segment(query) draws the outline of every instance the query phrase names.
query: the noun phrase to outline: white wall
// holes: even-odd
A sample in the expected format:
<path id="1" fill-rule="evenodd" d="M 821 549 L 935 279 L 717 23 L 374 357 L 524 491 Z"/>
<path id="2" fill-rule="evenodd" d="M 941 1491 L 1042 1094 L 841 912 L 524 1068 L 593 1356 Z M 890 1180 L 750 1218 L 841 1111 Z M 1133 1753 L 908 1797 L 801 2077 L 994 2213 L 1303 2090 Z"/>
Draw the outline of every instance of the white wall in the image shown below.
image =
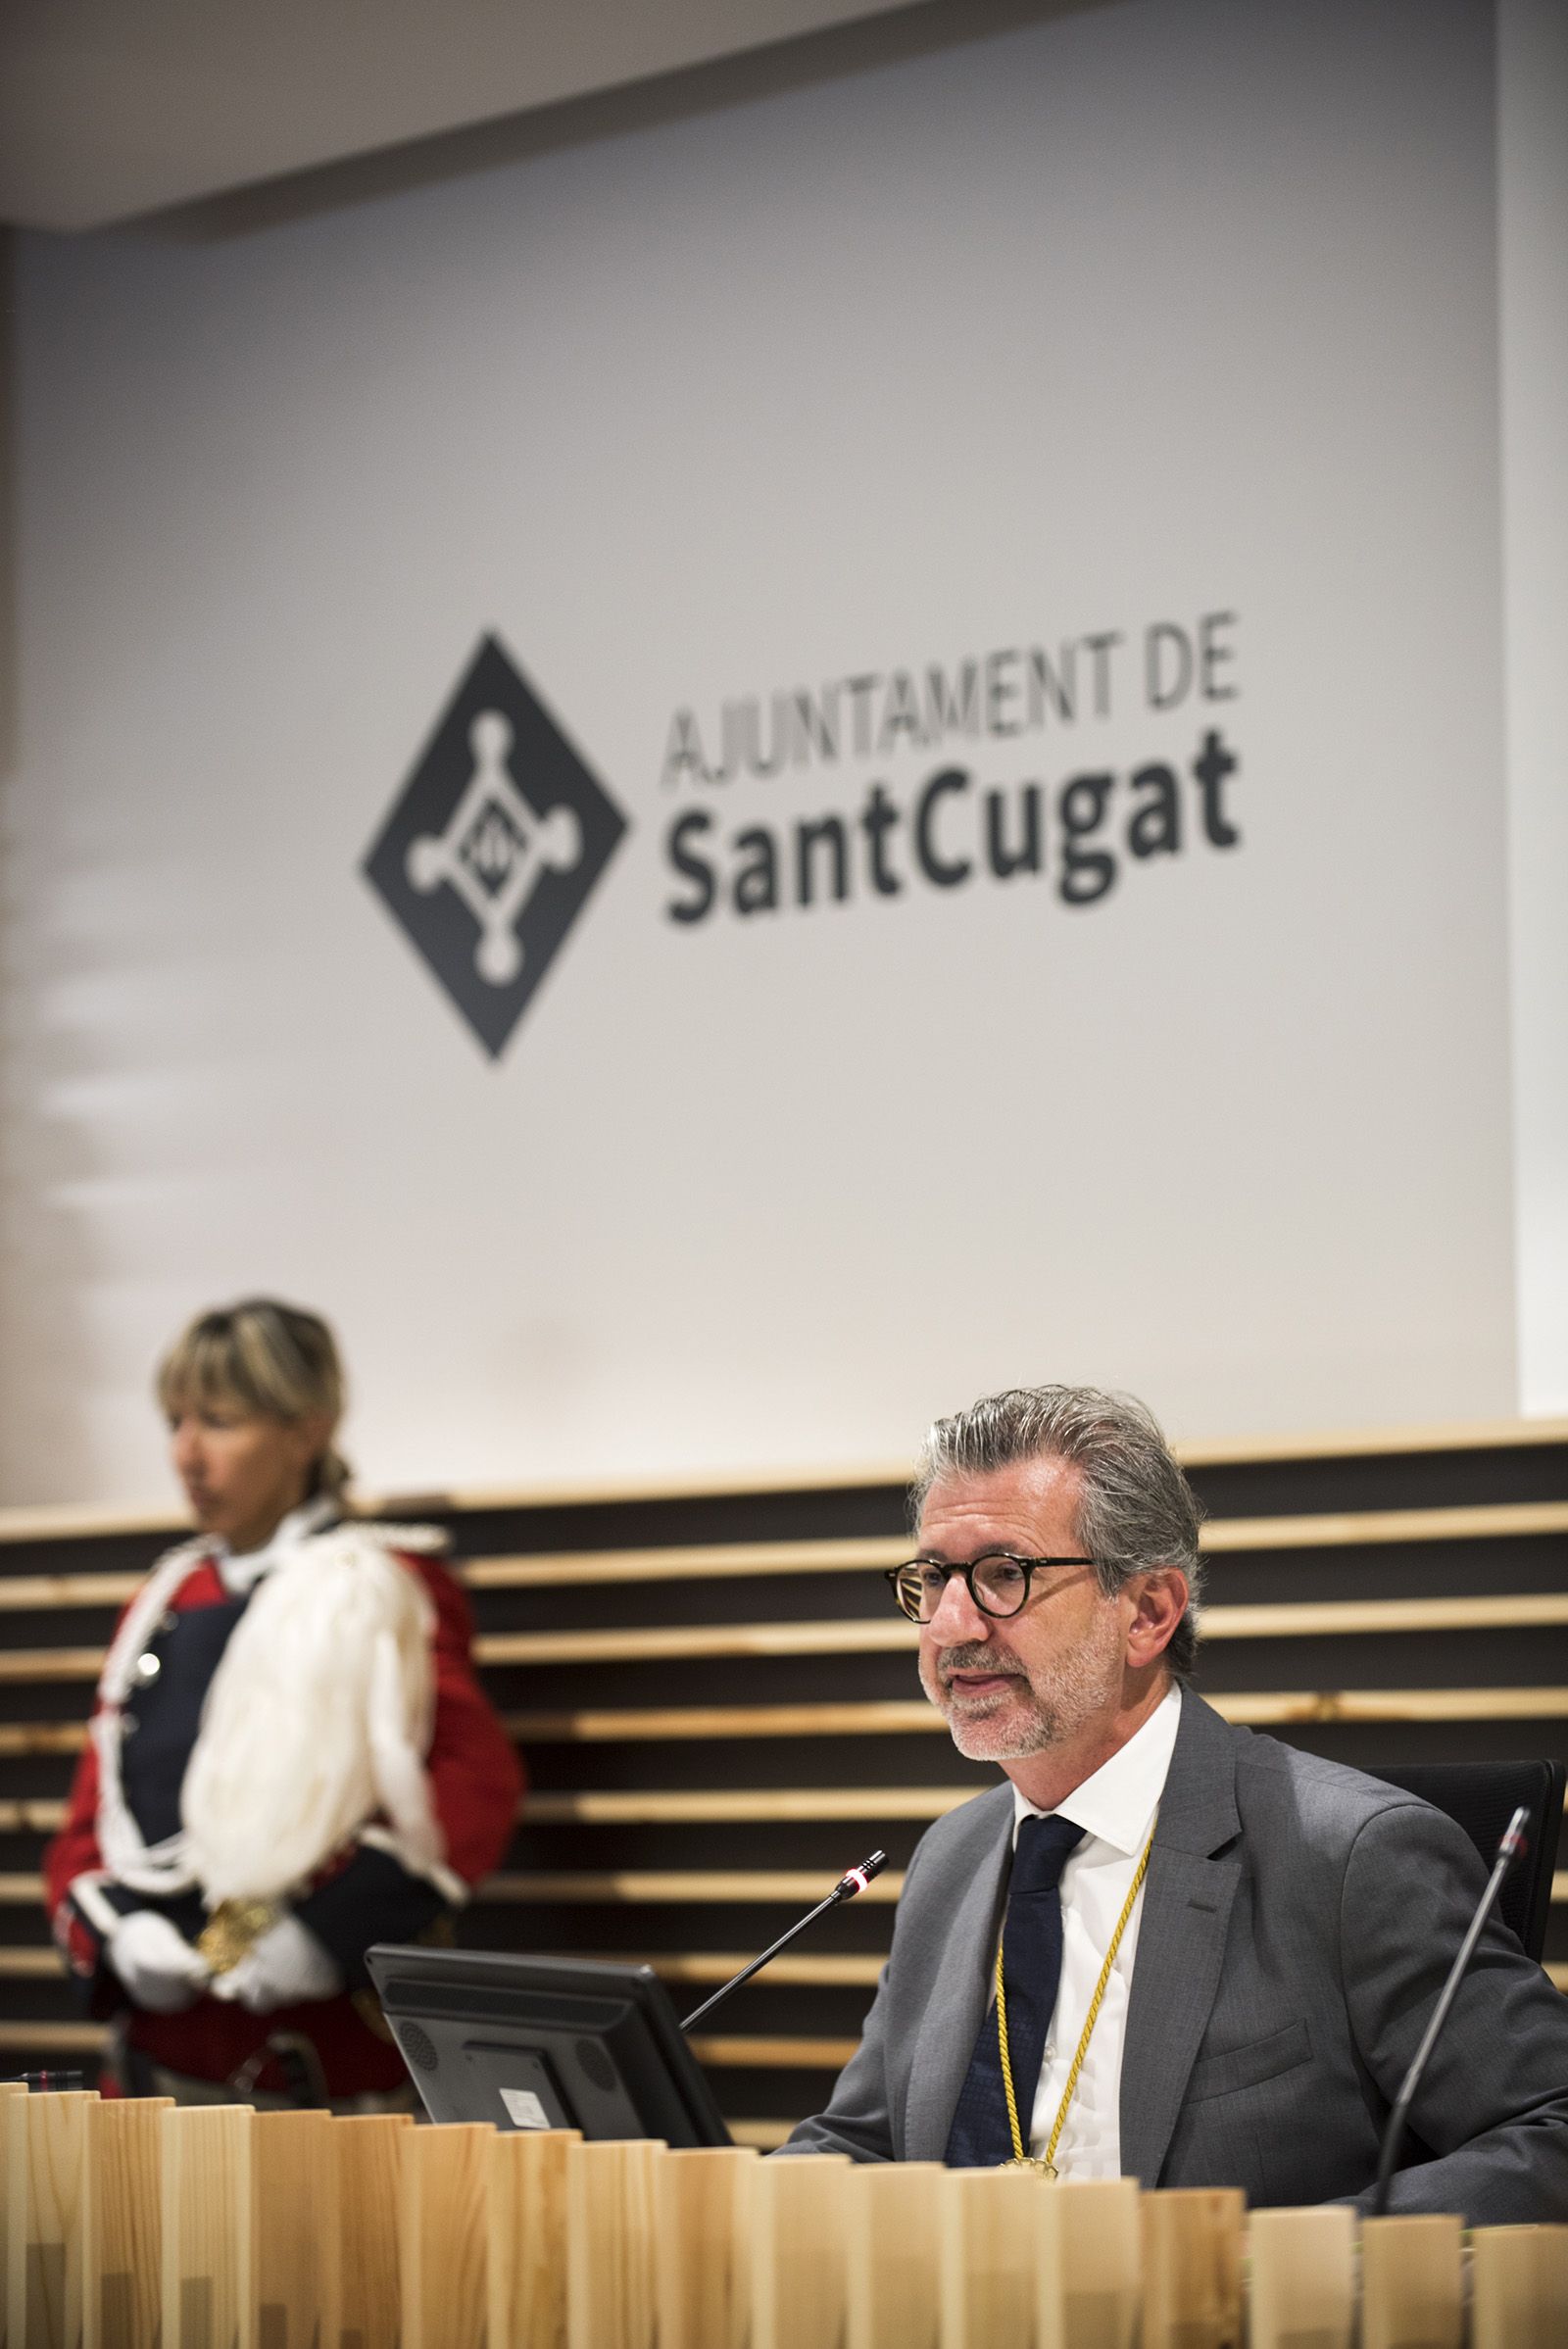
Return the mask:
<path id="1" fill-rule="evenodd" d="M 146 1365 L 189 1308 L 269 1287 L 333 1313 L 357 1374 L 351 1445 L 372 1483 L 509 1481 L 905 1455 L 927 1416 L 1006 1379 L 1087 1375 L 1135 1387 L 1182 1433 L 1507 1413 L 1516 1403 L 1500 613 L 1494 25 L 1467 0 L 1273 7 L 1167 0 L 1056 21 L 870 73 L 221 243 L 24 240 L 20 257 L 20 759 L 4 801 L 5 1178 L 0 1235 L 0 1498 L 135 1498 L 161 1490 Z M 480 1050 L 357 870 L 481 636 L 498 632 L 631 825 L 503 1055 Z M 877 781 L 907 811 L 934 771 L 960 763 L 978 792 L 1113 771 L 1122 830 L 1130 770 L 1157 760 L 1182 772 L 1184 850 L 1122 866 L 1101 903 L 1064 905 L 1054 821 L 1043 875 L 878 895 L 859 869 L 851 903 L 674 923 L 667 826 L 706 806 L 719 834 L 859 810 Z M 898 748 L 720 787 L 660 780 L 674 712 L 739 698 L 1120 630 L 1106 706 L 1010 735 Z M 1230 699 L 1149 708 L 1140 632 L 1224 612 Z M 1188 768 L 1211 725 L 1242 760 L 1226 789 L 1235 846 L 1207 843 Z"/>
<path id="2" fill-rule="evenodd" d="M 1509 871 L 1520 1401 L 1525 1412 L 1568 1413 L 1568 11 L 1556 0 L 1505 0 L 1499 12 L 1499 250 L 1510 854 Z"/>

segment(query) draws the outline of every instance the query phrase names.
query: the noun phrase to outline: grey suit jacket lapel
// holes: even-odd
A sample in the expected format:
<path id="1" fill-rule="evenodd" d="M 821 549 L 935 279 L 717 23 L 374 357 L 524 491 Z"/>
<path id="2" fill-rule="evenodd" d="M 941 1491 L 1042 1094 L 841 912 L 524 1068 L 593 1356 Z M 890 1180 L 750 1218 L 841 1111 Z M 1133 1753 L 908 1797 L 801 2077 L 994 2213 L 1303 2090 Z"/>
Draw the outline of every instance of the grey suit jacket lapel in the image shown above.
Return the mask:
<path id="1" fill-rule="evenodd" d="M 1011 1855 L 1012 1790 L 1008 1784 L 976 1803 L 976 1865 L 930 1970 L 932 1988 L 914 2049 L 906 2109 L 905 2140 L 897 2155 L 907 2160 L 943 2160 L 957 2099 L 986 2009 L 990 1973 Z"/>
<path id="2" fill-rule="evenodd" d="M 1234 1734 L 1203 1701 L 1184 1689 L 1181 1720 L 1161 1804 L 1146 1885 L 1128 2007 L 1119 2097 L 1121 2168 L 1149 2188 L 1156 2186 L 1190 2072 L 1217 1992 L 1229 1917 L 1242 1868 L 1238 1857 L 1216 1857 L 1241 1832 L 1235 1792 Z"/>

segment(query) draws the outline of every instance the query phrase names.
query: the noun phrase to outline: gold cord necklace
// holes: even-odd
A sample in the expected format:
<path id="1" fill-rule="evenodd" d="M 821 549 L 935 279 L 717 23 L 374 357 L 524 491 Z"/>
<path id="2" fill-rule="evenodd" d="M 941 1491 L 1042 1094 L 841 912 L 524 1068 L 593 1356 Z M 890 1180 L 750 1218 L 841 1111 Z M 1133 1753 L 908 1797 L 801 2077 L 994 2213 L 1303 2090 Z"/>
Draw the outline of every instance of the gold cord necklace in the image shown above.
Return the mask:
<path id="1" fill-rule="evenodd" d="M 1013 2154 L 1001 2168 L 1031 2170 L 1054 2181 L 1058 2176 L 1054 2158 L 1123 1934 L 1133 1912 L 1149 1865 L 1153 1839 L 1152 1827 L 1107 1948 L 1043 2159 L 1025 2155 L 1010 2062 L 1003 1964 L 1003 1942 L 999 1936 L 996 1966 L 996 1995 L 1000 2057 Z"/>

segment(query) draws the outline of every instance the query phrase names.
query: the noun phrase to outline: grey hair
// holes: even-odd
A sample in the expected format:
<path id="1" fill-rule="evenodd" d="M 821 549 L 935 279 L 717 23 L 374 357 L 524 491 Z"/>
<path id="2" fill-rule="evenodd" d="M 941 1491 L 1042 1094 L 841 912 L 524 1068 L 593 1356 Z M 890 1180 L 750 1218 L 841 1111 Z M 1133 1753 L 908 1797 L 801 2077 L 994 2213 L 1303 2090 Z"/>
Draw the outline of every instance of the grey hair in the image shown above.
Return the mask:
<path id="1" fill-rule="evenodd" d="M 1077 1466 L 1081 1479 L 1077 1537 L 1096 1561 L 1101 1590 L 1110 1597 L 1135 1574 L 1162 1567 L 1178 1567 L 1189 1581 L 1189 1603 L 1165 1650 L 1165 1662 L 1178 1681 L 1190 1680 L 1196 1665 L 1202 1568 L 1198 1540 L 1201 1510 L 1153 1414 L 1134 1396 L 1088 1388 L 1054 1385 L 1004 1390 L 931 1425 L 922 1446 L 909 1495 L 911 1526 L 917 1529 L 927 1495 L 937 1480 L 983 1475 L 1023 1460 L 1053 1456 Z"/>

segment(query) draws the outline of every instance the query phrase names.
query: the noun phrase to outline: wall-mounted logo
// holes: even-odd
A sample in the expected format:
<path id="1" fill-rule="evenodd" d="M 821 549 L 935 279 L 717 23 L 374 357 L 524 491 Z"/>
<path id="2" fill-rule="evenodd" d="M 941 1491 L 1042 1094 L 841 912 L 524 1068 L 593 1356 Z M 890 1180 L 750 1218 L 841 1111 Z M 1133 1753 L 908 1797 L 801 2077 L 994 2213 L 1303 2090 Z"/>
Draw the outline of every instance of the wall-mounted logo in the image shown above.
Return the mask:
<path id="1" fill-rule="evenodd" d="M 412 772 L 362 869 L 488 1052 L 499 1056 L 626 829 L 626 820 L 539 702 L 496 638 L 486 636 Z"/>

